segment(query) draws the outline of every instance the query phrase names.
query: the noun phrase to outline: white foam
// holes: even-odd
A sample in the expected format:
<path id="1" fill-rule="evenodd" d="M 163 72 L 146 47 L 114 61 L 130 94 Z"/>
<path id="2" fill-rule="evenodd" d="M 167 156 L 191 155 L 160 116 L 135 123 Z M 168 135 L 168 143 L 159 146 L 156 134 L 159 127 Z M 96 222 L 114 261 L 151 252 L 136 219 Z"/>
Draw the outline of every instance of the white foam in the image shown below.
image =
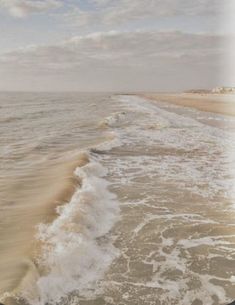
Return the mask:
<path id="1" fill-rule="evenodd" d="M 105 119 L 102 123 L 107 126 L 112 127 L 119 127 L 123 125 L 123 124 L 127 122 L 128 117 L 127 113 L 123 111 L 124 112 L 120 112 L 114 113 L 106 118 Z"/>
<path id="2" fill-rule="evenodd" d="M 105 150 L 110 150 L 115 147 L 121 146 L 122 144 L 121 138 L 119 134 L 116 132 L 113 131 L 109 133 L 109 136 L 110 140 L 108 141 L 106 141 L 98 145 L 96 145 L 96 149 Z"/>
<path id="3" fill-rule="evenodd" d="M 231 243 L 225 240 L 223 240 L 221 236 L 212 237 L 210 236 L 206 236 L 208 237 L 204 237 L 196 239 L 181 239 L 178 243 L 178 244 L 186 249 L 192 248 L 204 245 L 211 246 L 216 246 L 218 247 L 222 245 L 231 245 Z"/>
<path id="4" fill-rule="evenodd" d="M 117 219 L 119 214 L 119 209 L 115 195 L 108 190 L 108 183 L 104 178 L 107 173 L 105 169 L 93 159 L 91 162 L 81 168 L 76 169 L 75 174 L 82 179 L 82 187 L 76 191 L 69 203 L 57 209 L 59 214 L 52 224 L 46 225 L 40 225 L 39 230 L 38 238 L 44 243 L 42 256 L 39 260 L 39 266 L 45 270 L 35 284 L 36 288 L 36 295 L 34 286 L 24 292 L 23 296 L 29 303 L 34 305 L 55 304 L 70 293 L 76 291 L 81 295 L 87 294 L 90 290 L 95 288 L 97 282 L 103 275 L 109 265 L 117 254 L 117 251 L 112 244 L 110 240 L 104 237 L 110 230 Z"/>
<path id="5" fill-rule="evenodd" d="M 231 276 L 230 279 L 231 282 L 234 283 L 235 283 L 235 276 Z"/>
<path id="6" fill-rule="evenodd" d="M 216 128 L 207 126 L 193 119 L 164 110 L 140 98 L 123 96 L 118 98 L 123 104 L 120 108 L 124 111 L 115 113 L 103 121 L 107 126 L 112 128 L 114 139 L 98 146 L 99 149 L 109 149 L 126 143 L 127 151 L 120 157 L 106 154 L 96 157 L 111 165 L 109 174 L 113 184 L 119 187 L 137 185 L 136 178 L 149 176 L 148 191 L 152 187 L 157 192 L 156 181 L 174 181 L 176 187 L 209 199 L 214 198 L 217 194 L 221 194 L 225 197 L 231 197 L 231 191 L 232 179 L 227 178 L 228 168 L 232 163 L 227 160 L 226 151 L 231 137 Z M 40 239 L 45 241 L 44 255 L 40 263 L 45 265 L 47 273 L 38 280 L 37 285 L 39 299 L 30 299 L 32 305 L 43 305 L 47 302 L 55 303 L 62 297 L 75 290 L 81 295 L 85 295 L 91 290 L 95 289 L 96 283 L 102 276 L 117 253 L 111 242 L 103 238 L 117 219 L 118 211 L 114 196 L 107 191 L 108 184 L 104 177 L 106 173 L 97 162 L 93 161 L 85 167 L 77 170 L 76 174 L 83 179 L 83 186 L 74 196 L 70 203 L 58 210 L 60 214 L 51 226 L 41 226 L 40 233 Z M 212 295 L 217 295 L 222 302 L 227 298 L 223 288 L 218 289 L 211 282 L 215 277 L 195 273 L 188 268 L 188 258 L 181 255 L 183 251 L 203 245 L 214 246 L 229 253 L 230 243 L 225 240 L 226 236 L 215 238 L 211 236 L 188 240 L 184 239 L 177 241 L 177 238 L 166 238 L 162 235 L 157 254 L 165 259 L 165 261 L 151 261 L 155 274 L 150 282 L 131 284 L 154 288 L 160 288 L 166 291 L 159 300 L 164 302 L 167 294 L 168 299 L 179 299 L 181 304 L 188 304 L 196 298 L 206 300 L 208 305 L 213 303 Z M 218 223 L 212 219 L 196 214 L 183 214 L 170 211 L 166 209 L 165 213 L 147 214 L 133 231 L 133 238 L 142 233 L 146 225 L 159 218 L 169 223 L 179 219 L 182 224 L 212 224 Z M 154 200 L 153 204 L 148 194 L 144 197 L 123 203 L 127 205 L 148 205 L 159 209 Z M 151 154 L 151 148 L 175 148 L 176 154 Z M 165 271 L 177 270 L 183 274 L 177 282 L 169 280 L 166 276 Z M 190 291 L 187 281 L 195 277 L 201 285 L 199 289 Z M 143 155 L 134 155 L 137 145 L 143 147 Z M 197 149 L 201 154 L 195 153 L 196 157 L 187 153 Z M 174 248 L 170 253 L 164 252 L 164 247 Z M 132 123 L 131 118 L 134 113 L 137 122 Z M 177 149 L 181 149 L 182 154 L 177 154 Z M 172 199 L 167 197 L 167 202 Z"/>
<path id="7" fill-rule="evenodd" d="M 155 273 L 151 280 L 144 285 L 147 287 L 156 288 L 160 288 L 164 290 L 166 294 L 160 295 L 159 299 L 164 302 L 166 295 L 169 300 L 174 300 L 175 304 L 191 304 L 193 300 L 197 299 L 202 301 L 202 303 L 210 305 L 214 304 L 213 296 L 217 296 L 220 301 L 223 302 L 226 300 L 226 295 L 225 290 L 217 285 L 212 283 L 213 280 L 227 280 L 226 278 L 213 276 L 207 274 L 203 274 L 197 273 L 187 267 L 187 258 L 182 257 L 182 253 L 180 248 L 178 246 L 172 249 L 171 253 L 166 253 L 163 249 L 165 242 L 163 242 L 161 247 L 157 250 L 158 254 L 165 257 L 165 261 L 158 262 L 153 260 L 151 262 L 153 266 Z M 182 272 L 181 276 L 174 280 L 169 279 L 166 275 L 166 271 L 174 271 L 176 270 Z M 191 279 L 197 279 L 198 285 L 198 289 L 192 289 L 189 284 Z"/>

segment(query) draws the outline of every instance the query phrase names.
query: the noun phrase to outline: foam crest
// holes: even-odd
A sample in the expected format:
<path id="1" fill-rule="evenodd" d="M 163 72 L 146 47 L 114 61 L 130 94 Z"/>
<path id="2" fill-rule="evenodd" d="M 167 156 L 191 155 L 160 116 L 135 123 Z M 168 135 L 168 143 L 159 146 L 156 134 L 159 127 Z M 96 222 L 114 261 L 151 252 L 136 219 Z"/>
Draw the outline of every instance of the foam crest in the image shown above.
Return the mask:
<path id="1" fill-rule="evenodd" d="M 105 169 L 97 162 L 93 159 L 87 164 L 81 168 L 77 168 L 74 174 L 82 180 L 82 187 L 76 191 L 69 203 L 56 209 L 59 215 L 52 224 L 39 226 L 38 238 L 43 244 L 42 255 L 38 262 L 42 272 L 35 285 L 23 293 L 22 297 L 30 304 L 36 305 L 55 304 L 72 292 L 76 291 L 79 295 L 83 295 L 94 289 L 97 282 L 103 275 L 109 265 L 117 254 L 117 250 L 112 245 L 109 239 L 104 237 L 109 231 L 117 219 L 119 211 L 115 195 L 108 190 L 108 183 L 104 178 L 107 173 Z"/>
<path id="2" fill-rule="evenodd" d="M 128 120 L 130 116 L 131 115 L 124 111 L 120 112 L 114 113 L 112 115 L 105 118 L 104 121 L 101 122 L 101 126 L 116 127 L 121 127 L 123 124 L 128 123 Z"/>

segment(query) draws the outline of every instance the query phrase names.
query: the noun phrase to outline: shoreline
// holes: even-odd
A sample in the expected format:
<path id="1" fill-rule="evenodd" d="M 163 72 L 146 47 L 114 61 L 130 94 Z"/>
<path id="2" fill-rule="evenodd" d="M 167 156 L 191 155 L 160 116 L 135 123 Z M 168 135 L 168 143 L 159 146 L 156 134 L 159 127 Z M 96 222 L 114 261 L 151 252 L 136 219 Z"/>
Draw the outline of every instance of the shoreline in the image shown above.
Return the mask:
<path id="1" fill-rule="evenodd" d="M 188 107 L 196 109 L 202 111 L 215 113 L 223 115 L 235 116 L 235 95 L 217 94 L 207 94 L 187 93 L 169 94 L 165 93 L 157 94 L 159 93 L 153 94 L 144 93 L 137 95 L 146 98 L 153 101 L 167 102 L 173 104 L 184 107 Z"/>

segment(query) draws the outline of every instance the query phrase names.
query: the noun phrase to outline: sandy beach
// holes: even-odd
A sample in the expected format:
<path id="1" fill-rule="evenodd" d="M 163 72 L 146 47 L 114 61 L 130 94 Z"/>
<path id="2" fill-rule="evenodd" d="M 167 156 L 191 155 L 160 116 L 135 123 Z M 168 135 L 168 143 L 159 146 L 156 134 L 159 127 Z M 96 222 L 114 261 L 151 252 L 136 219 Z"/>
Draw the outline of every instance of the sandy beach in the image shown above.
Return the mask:
<path id="1" fill-rule="evenodd" d="M 152 100 L 153 100 L 166 102 L 185 107 L 191 107 L 202 111 L 216 113 L 226 115 L 235 116 L 235 95 L 223 94 L 210 94 L 188 93 L 176 93 L 172 94 L 166 93 L 146 93 L 140 95 Z"/>

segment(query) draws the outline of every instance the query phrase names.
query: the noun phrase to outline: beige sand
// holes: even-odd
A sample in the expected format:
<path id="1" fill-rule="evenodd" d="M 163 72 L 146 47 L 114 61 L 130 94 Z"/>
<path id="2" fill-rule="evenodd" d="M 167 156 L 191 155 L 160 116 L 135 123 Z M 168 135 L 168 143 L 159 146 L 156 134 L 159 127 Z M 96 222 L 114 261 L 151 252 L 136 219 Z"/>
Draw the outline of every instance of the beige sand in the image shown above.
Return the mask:
<path id="1" fill-rule="evenodd" d="M 235 116 L 235 95 L 217 94 L 201 94 L 193 93 L 163 94 L 153 93 L 149 94 L 147 93 L 140 95 L 152 100 L 156 100 L 166 102 L 172 103 L 181 106 L 188 107 L 192 107 L 199 110 L 209 112 L 217 113 L 225 115 L 230 115 Z"/>

